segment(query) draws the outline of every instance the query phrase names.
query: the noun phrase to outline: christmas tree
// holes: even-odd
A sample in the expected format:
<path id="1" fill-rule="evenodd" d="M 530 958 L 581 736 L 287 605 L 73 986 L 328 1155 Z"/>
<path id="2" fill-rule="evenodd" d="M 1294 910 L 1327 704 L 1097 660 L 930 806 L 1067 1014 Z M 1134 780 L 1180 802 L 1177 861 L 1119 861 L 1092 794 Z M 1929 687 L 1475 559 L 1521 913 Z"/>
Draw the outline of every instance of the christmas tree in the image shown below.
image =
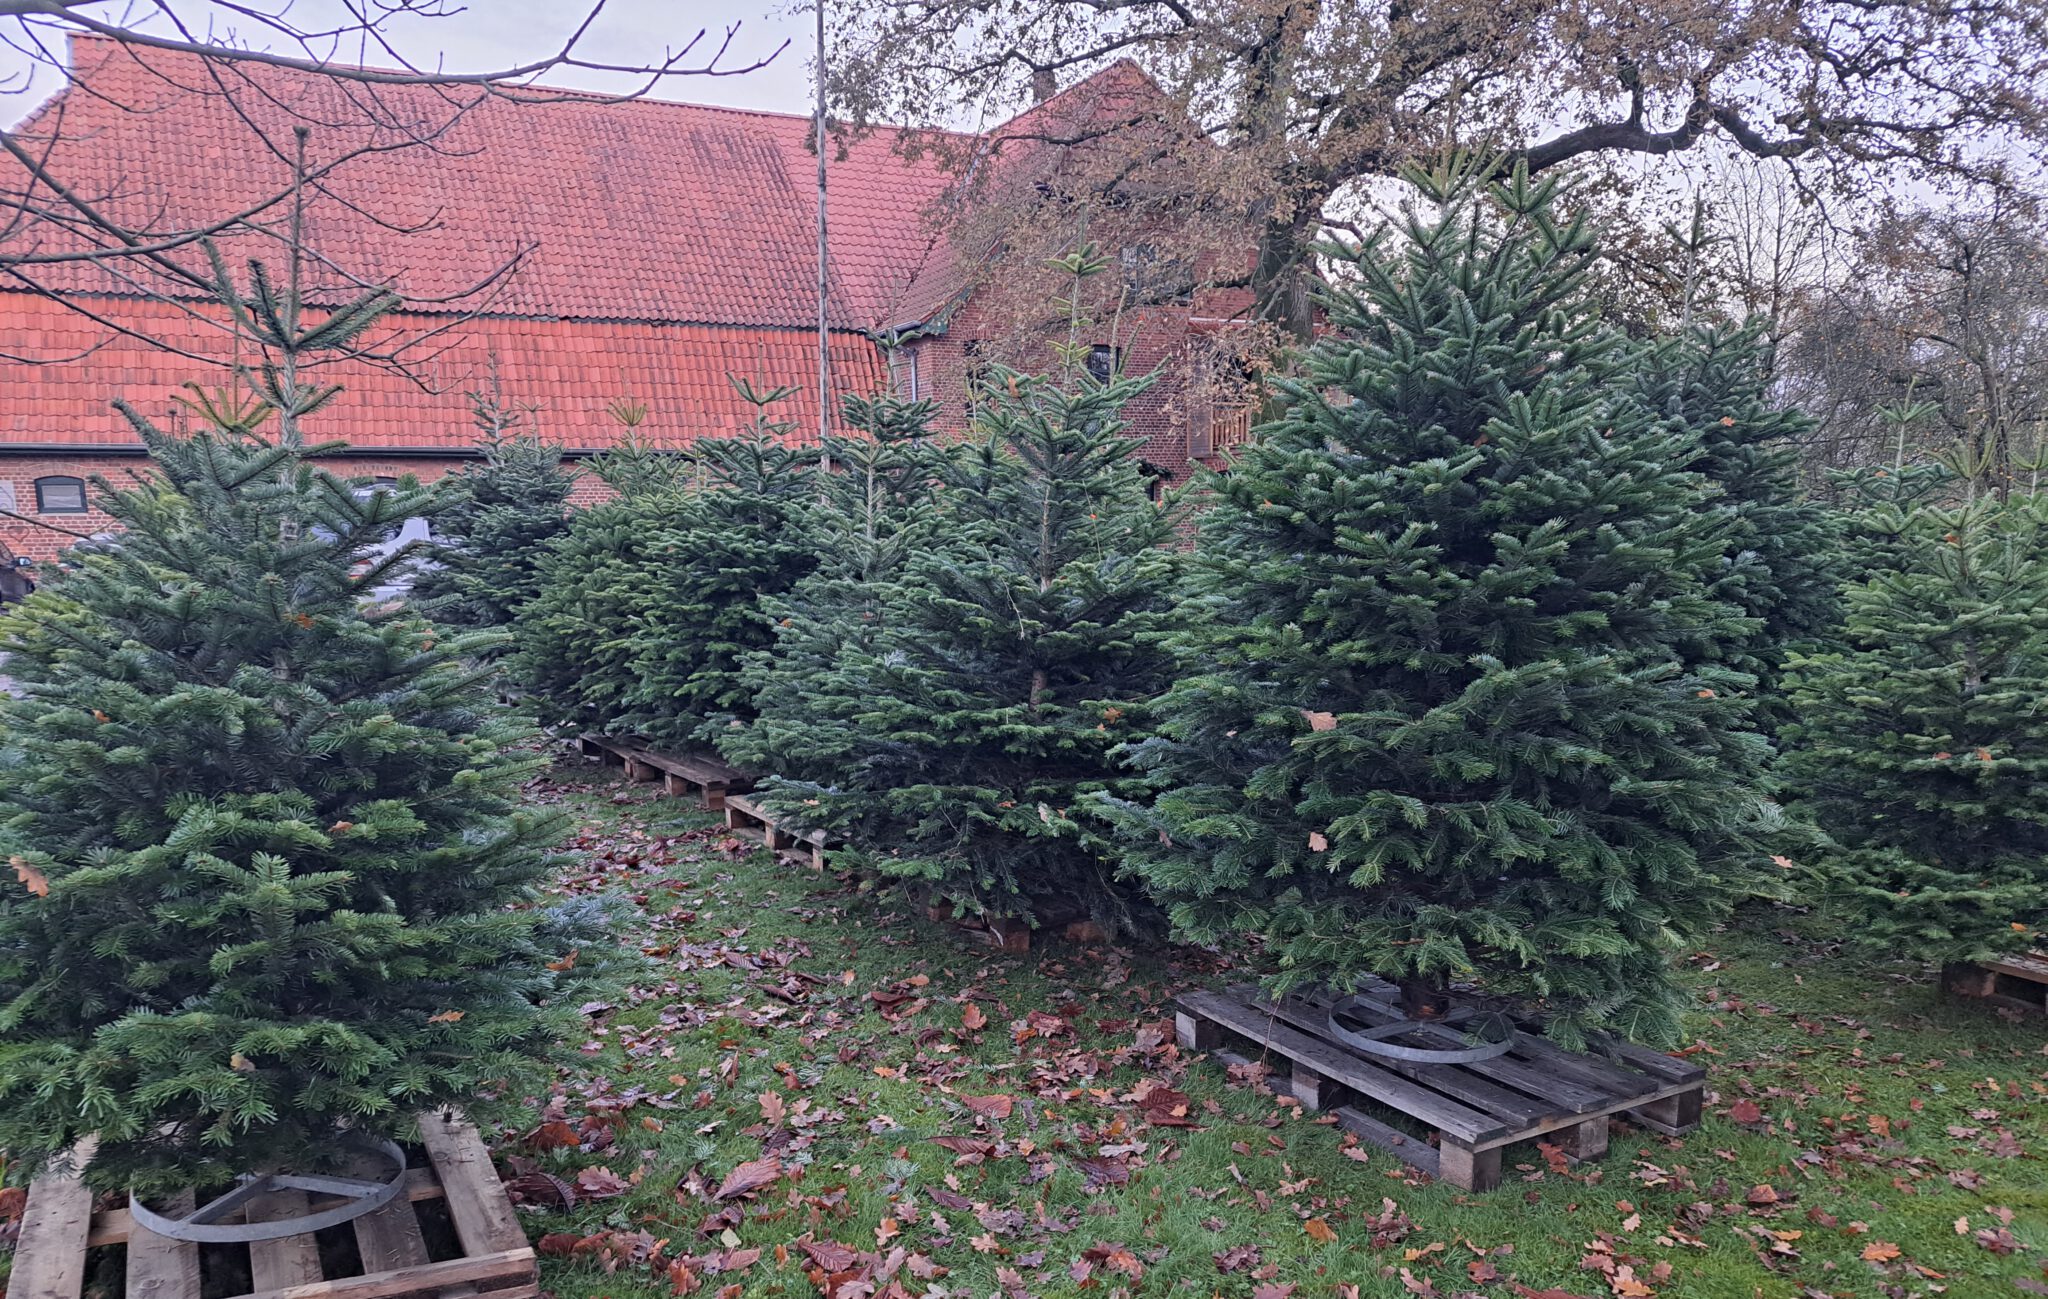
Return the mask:
<path id="1" fill-rule="evenodd" d="M 685 457 L 631 444 L 595 462 L 592 470 L 619 495 L 578 514 L 540 563 L 541 592 L 515 620 L 520 645 L 512 670 L 537 698 L 544 719 L 561 727 L 641 737 L 678 752 L 711 744 L 751 715 L 751 694 L 741 679 L 742 661 L 771 638 L 760 601 L 787 591 L 815 566 L 816 557 L 803 532 L 805 504 L 815 492 L 812 469 L 818 451 L 788 445 L 789 424 L 768 418 L 767 408 L 791 390 L 759 390 L 741 381 L 736 385 L 758 413 L 749 428 L 736 436 L 700 439 Z"/>
<path id="2" fill-rule="evenodd" d="M 1108 927 L 1137 928 L 1144 912 L 1116 879 L 1116 846 L 1082 807 L 1097 794 L 1136 792 L 1114 750 L 1145 726 L 1151 701 L 1170 679 L 1170 661 L 1157 642 L 1173 616 L 1174 514 L 1153 500 L 1121 410 L 1150 380 L 1087 374 L 1077 305 L 1074 332 L 1055 377 L 1038 377 L 992 366 L 972 443 L 941 466 L 939 524 L 873 592 L 882 625 L 872 644 L 842 655 L 812 690 L 811 710 L 849 723 L 836 742 L 848 747 L 832 779 L 770 781 L 764 794 L 772 810 L 805 828 L 823 828 L 848 845 L 840 858 L 912 881 L 965 912 L 1034 919 L 1080 908 Z M 1066 262 L 1080 281 L 1102 264 L 1086 249 Z"/>
<path id="3" fill-rule="evenodd" d="M 785 388 L 760 393 L 741 387 L 758 412 L 754 425 L 740 437 L 702 440 L 695 448 L 698 483 L 678 499 L 664 534 L 667 553 L 650 588 L 650 598 L 629 638 L 636 684 L 625 695 L 621 724 L 661 746 L 679 749 L 712 745 L 752 716 L 752 693 L 741 675 L 746 656 L 766 646 L 772 635 L 762 602 L 786 592 L 815 567 L 818 556 L 805 531 L 806 507 L 817 491 L 814 470 L 819 450 L 788 444 L 790 425 L 766 418 L 766 407 L 789 394 Z"/>
<path id="4" fill-rule="evenodd" d="M 803 530 L 818 567 L 785 595 L 764 598 L 761 608 L 774 642 L 748 655 L 742 673 L 751 698 L 751 721 L 722 731 L 718 744 L 726 759 L 747 770 L 796 780 L 831 781 L 857 745 L 859 694 L 837 678 L 843 663 L 857 664 L 872 650 L 884 626 L 892 585 L 917 547 L 932 545 L 937 482 L 945 452 L 929 435 L 934 403 L 887 394 L 847 398 L 844 415 L 851 432 L 830 437 L 824 449 L 832 464 L 805 515 Z"/>
<path id="5" fill-rule="evenodd" d="M 1790 682 L 1798 722 L 1787 730 L 1786 782 L 1837 847 L 1825 864 L 1848 934 L 1867 950 L 1954 963 L 2025 948 L 2048 928 L 2048 831 L 2038 793 L 2048 772 L 2048 723 L 2039 704 L 2048 689 L 2048 500 L 2022 495 L 1949 507 L 1921 505 L 1905 513 L 1896 538 L 1897 565 L 1850 588 L 1843 650 L 1793 660 Z"/>
<path id="6" fill-rule="evenodd" d="M 128 411 L 158 471 L 125 490 L 96 485 L 119 536 L 72 551 L 73 564 L 6 619 L 0 634 L 21 697 L 0 700 L 0 826 L 14 869 L 0 896 L 0 1149 L 35 1163 L 97 1133 L 93 1183 L 151 1191 L 227 1181 L 234 1173 L 331 1162 L 338 1129 L 403 1136 L 415 1111 L 499 1089 L 548 1037 L 536 1002 L 548 979 L 531 912 L 516 911 L 563 826 L 521 806 L 516 786 L 536 764 L 464 660 L 486 648 L 486 636 L 447 636 L 404 607 L 364 599 L 406 556 L 376 554 L 398 522 L 429 509 L 432 497 L 411 480 L 375 493 L 310 465 L 297 422 L 334 394 L 299 383 L 304 366 L 276 363 L 247 374 L 261 398 L 231 405 L 234 419 L 186 438 L 165 433 Z M 377 314 L 362 311 L 305 327 L 261 274 L 230 306 L 283 327 L 269 336 L 302 362 L 314 348 L 344 348 Z M 273 446 L 253 433 L 287 403 L 296 417 Z"/>
<path id="7" fill-rule="evenodd" d="M 1789 649 L 1811 649 L 1834 629 L 1840 615 L 1839 591 L 1843 578 L 1837 522 L 1820 503 L 1803 498 L 1798 482 L 1798 439 L 1810 430 L 1811 421 L 1771 400 L 1764 328 L 1757 320 L 1739 327 L 1700 319 L 1671 337 L 1649 340 L 1626 367 L 1638 397 L 1654 414 L 1688 433 L 1697 450 L 1687 466 L 1721 489 L 1714 505 L 1728 517 L 1727 551 L 1709 592 L 1755 621 L 1748 637 L 1713 639 L 1699 649 L 1757 676 L 1763 715 L 1775 720 L 1784 714 L 1777 682 Z"/>
<path id="8" fill-rule="evenodd" d="M 436 621 L 460 627 L 501 628 L 511 625 L 515 611 L 539 594 L 539 563 L 551 542 L 567 530 L 569 501 L 577 475 L 564 466 L 562 449 L 545 441 L 521 422 L 529 417 L 508 408 L 491 392 L 472 393 L 483 463 L 442 480 L 446 499 L 434 518 L 437 566 L 416 581 L 413 596 Z"/>
<path id="9" fill-rule="evenodd" d="M 591 472 L 619 494 L 572 514 L 566 529 L 548 543 L 536 561 L 537 593 L 513 611 L 514 650 L 507 662 L 507 675 L 524 687 L 543 724 L 568 733 L 600 733 L 616 728 L 628 695 L 637 688 L 635 632 L 652 601 L 663 570 L 677 560 L 669 526 L 683 489 L 666 483 L 643 481 L 629 472 L 614 479 L 611 463 L 596 463 Z"/>
<path id="10" fill-rule="evenodd" d="M 1159 705 L 1162 734 L 1132 751 L 1159 791 L 1150 805 L 1115 809 L 1131 830 L 1132 862 L 1184 933 L 1211 943 L 1256 930 L 1279 965 L 1276 983 L 1352 987 L 1368 975 L 1397 983 L 1411 1012 L 1430 1012 L 1454 980 L 1541 1008 L 1560 1042 L 1605 1029 L 1653 1043 L 1676 1038 L 1681 997 L 1667 963 L 1673 944 L 1724 910 L 1727 869 L 1746 868 L 1749 824 L 1766 816 L 1754 787 L 1768 748 L 1749 728 L 1748 675 L 1693 651 L 1753 636 L 1756 624 L 1707 593 L 1723 561 L 1726 525 L 1686 430 L 1649 416 L 1626 380 L 1627 345 L 1602 324 L 1583 283 L 1598 246 L 1585 222 L 1558 217 L 1556 181 L 1483 182 L 1483 168 L 1456 166 L 1414 178 L 1420 195 L 1400 226 L 1330 253 L 1336 275 L 1323 300 L 1330 330 L 1280 386 L 1283 410 L 1216 480 L 1194 567 L 1181 679 Z"/>

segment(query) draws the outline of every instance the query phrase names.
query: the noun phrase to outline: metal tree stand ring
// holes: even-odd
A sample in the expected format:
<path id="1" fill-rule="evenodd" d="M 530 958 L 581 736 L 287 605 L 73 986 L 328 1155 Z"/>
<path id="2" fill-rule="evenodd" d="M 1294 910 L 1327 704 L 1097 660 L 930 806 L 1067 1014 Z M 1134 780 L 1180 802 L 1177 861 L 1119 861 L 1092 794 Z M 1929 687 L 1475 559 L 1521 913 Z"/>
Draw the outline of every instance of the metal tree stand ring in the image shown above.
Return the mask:
<path id="1" fill-rule="evenodd" d="M 1428 1028 L 1453 1027 L 1471 1019 L 1476 1012 L 1472 1007 L 1459 1007 L 1440 1019 L 1421 1021 L 1408 1019 L 1396 1008 L 1360 993 L 1338 999 L 1328 1010 L 1327 1022 L 1330 1033 L 1344 1045 L 1368 1055 L 1415 1064 L 1470 1064 L 1503 1056 L 1515 1045 L 1516 1031 L 1511 1028 L 1502 1040 L 1468 1047 L 1442 1048 L 1423 1048 L 1407 1046 L 1385 1040 Z M 1389 1022 L 1360 1031 L 1345 1027 L 1340 1017 L 1361 1009 L 1395 1017 Z"/>
<path id="2" fill-rule="evenodd" d="M 138 1197 L 130 1197 L 130 1214 L 137 1224 L 163 1237 L 195 1243 L 237 1243 L 280 1239 L 339 1225 L 371 1213 L 396 1199 L 404 1187 L 408 1164 L 402 1148 L 388 1140 L 364 1140 L 353 1143 L 390 1161 L 395 1170 L 386 1181 L 314 1174 L 244 1174 L 234 1188 L 179 1218 L 166 1217 L 148 1208 Z M 342 1198 L 344 1203 L 302 1216 L 273 1221 L 228 1223 L 218 1221 L 262 1194 L 287 1190 Z"/>

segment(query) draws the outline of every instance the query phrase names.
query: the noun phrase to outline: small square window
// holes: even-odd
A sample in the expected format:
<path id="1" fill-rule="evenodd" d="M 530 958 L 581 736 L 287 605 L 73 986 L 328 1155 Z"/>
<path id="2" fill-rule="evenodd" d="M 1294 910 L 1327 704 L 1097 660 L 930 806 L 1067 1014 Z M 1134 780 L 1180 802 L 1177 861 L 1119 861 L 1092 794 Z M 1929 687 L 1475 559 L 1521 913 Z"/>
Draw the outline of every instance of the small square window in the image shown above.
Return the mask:
<path id="1" fill-rule="evenodd" d="M 77 477 L 55 476 L 36 479 L 37 512 L 47 514 L 81 514 L 87 512 L 84 482 Z"/>

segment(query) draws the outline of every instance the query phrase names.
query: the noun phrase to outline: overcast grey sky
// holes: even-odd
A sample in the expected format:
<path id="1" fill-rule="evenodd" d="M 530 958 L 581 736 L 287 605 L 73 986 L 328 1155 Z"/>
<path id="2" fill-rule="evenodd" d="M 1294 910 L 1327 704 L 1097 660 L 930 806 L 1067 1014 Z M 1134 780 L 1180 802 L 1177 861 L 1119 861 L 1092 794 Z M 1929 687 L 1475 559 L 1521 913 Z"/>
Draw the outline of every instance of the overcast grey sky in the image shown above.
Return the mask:
<path id="1" fill-rule="evenodd" d="M 699 52 L 714 50 L 729 25 L 739 24 L 726 63 L 740 67 L 772 53 L 785 39 L 791 43 L 767 68 L 737 76 L 673 78 L 654 93 L 662 98 L 800 113 L 809 109 L 813 21 L 808 7 L 797 8 L 798 0 L 607 0 L 602 16 L 581 48 L 588 58 L 623 63 L 654 62 L 663 48 L 681 47 L 700 29 L 706 30 Z M 469 0 L 469 8 L 445 17 L 392 20 L 393 43 L 412 62 L 463 71 L 484 71 L 528 62 L 556 50 L 593 0 Z M 58 77 L 13 49 L 0 45 L 0 123 L 16 121 L 58 87 Z M 168 0 L 189 29 L 204 30 L 210 20 L 241 38 L 237 43 L 286 51 L 285 39 L 199 0 Z M 287 12 L 297 27 L 310 31 L 335 23 L 342 7 L 333 0 L 252 0 L 267 12 Z M 550 83 L 596 90 L 621 90 L 621 79 L 564 70 L 547 78 Z M 110 3 L 94 11 L 104 20 L 117 21 L 125 11 L 144 12 L 153 6 Z M 359 60 L 351 46 L 335 55 L 342 62 L 390 63 L 376 52 Z M 0 34 L 18 42 L 21 31 L 12 20 L 0 20 Z"/>

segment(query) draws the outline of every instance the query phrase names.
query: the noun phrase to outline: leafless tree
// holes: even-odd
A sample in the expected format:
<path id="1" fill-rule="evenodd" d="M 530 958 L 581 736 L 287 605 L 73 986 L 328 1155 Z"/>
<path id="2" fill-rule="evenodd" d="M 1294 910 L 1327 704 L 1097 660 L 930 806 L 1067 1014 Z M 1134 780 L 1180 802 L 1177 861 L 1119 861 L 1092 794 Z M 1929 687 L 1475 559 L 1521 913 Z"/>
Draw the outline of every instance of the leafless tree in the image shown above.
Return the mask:
<path id="1" fill-rule="evenodd" d="M 684 30 L 678 43 L 636 63 L 606 60 L 587 53 L 607 0 L 582 0 L 566 39 L 512 66 L 458 72 L 416 52 L 416 29 L 463 13 L 460 0 L 336 0 L 321 7 L 298 0 L 139 0 L 117 17 L 90 0 L 0 0 L 0 37 L 35 74 L 57 74 L 69 87 L 25 121 L 0 131 L 0 289 L 38 293 L 99 324 L 109 337 L 124 334 L 178 350 L 131 315 L 106 309 L 101 294 L 152 299 L 211 329 L 234 330 L 234 322 L 207 308 L 218 284 L 213 248 L 226 247 L 321 282 L 341 301 L 372 289 L 398 288 L 412 304 L 446 312 L 441 324 L 397 341 L 387 336 L 351 358 L 402 367 L 429 353 L 433 340 L 485 305 L 530 250 L 516 247 L 489 274 L 426 301 L 391 282 L 394 268 L 352 266 L 344 249 L 323 249 L 307 228 L 308 211 L 324 206 L 397 231 L 432 223 L 379 214 L 352 182 L 403 150 L 461 151 L 459 127 L 467 117 L 492 101 L 561 105 L 559 111 L 641 97 L 681 78 L 732 76 L 758 69 L 782 52 L 735 58 L 737 28 Z M 193 143 L 253 151 L 274 161 L 267 185 L 202 213 L 164 202 L 144 178 L 113 184 L 100 166 L 74 170 L 73 161 L 92 152 L 78 119 L 157 112 L 153 99 L 168 94 L 202 97 L 238 128 L 236 138 Z M 96 59 L 133 61 L 137 75 L 119 82 L 151 90 L 133 102 L 112 97 L 108 78 L 73 78 L 66 46 L 80 36 L 94 38 Z M 608 95 L 560 92 L 543 84 L 556 74 L 603 74 L 628 85 Z M 12 360 L 55 361 L 65 357 L 23 354 Z"/>
<path id="2" fill-rule="evenodd" d="M 832 63 L 838 101 L 856 120 L 929 119 L 936 108 L 973 119 L 1023 94 L 1127 58 L 1138 62 L 1214 148 L 1178 158 L 1181 187 L 1194 201 L 1232 209 L 1255 229 L 1258 255 L 1247 276 L 1259 316 L 1303 334 L 1309 322 L 1304 287 L 1315 234 L 1355 188 L 1451 147 L 1497 152 L 1537 170 L 1605 155 L 1672 157 L 1716 139 L 1751 157 L 1802 168 L 1812 183 L 1893 168 L 1923 183 L 2015 188 L 2037 180 L 2048 123 L 2048 5 L 2042 0 L 1599 0 L 1025 0 L 847 0 Z M 1158 150 L 1157 113 L 1140 106 L 1129 117 L 1138 153 Z"/>
<path id="3" fill-rule="evenodd" d="M 1820 420 L 1811 452 L 1815 463 L 1827 467 L 1892 461 L 1900 429 L 1884 413 L 1910 398 L 1927 410 L 1913 431 L 1920 441 L 1909 453 L 1960 446 L 1994 483 L 2010 482 L 2015 456 L 2034 452 L 2048 423 L 2048 229 L 2028 207 L 1997 202 L 1975 213 L 1907 211 L 1878 222 L 1862 240 L 1852 263 L 1801 294 L 1791 314 L 1795 328 L 1780 356 L 1788 394 Z"/>

